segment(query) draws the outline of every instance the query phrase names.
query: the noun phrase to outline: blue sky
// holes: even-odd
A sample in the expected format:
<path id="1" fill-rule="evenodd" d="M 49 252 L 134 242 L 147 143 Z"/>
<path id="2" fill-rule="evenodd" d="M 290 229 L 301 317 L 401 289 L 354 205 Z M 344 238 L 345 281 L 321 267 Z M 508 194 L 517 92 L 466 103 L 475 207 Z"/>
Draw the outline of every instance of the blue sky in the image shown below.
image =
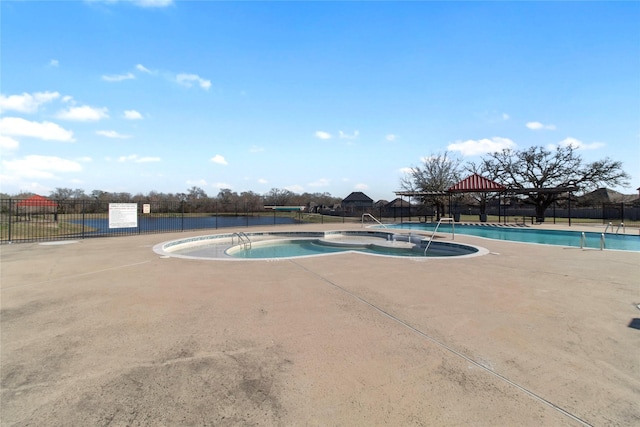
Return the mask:
<path id="1" fill-rule="evenodd" d="M 631 187 L 617 190 L 635 194 L 640 178 L 640 2 L 231 2 L 156 0 L 124 1 L 6 1 L 1 1 L 0 105 L 1 191 L 12 195 L 24 190 L 46 195 L 57 187 L 132 193 L 183 192 L 196 185 L 215 197 L 221 188 L 265 194 L 273 187 L 301 192 L 328 192 L 340 198 L 361 190 L 374 199 L 392 200 L 406 168 L 420 165 L 423 157 L 445 152 L 469 162 L 494 149 L 575 144 L 586 163 L 606 157 L 622 161 L 625 170 L 632 175 Z"/>

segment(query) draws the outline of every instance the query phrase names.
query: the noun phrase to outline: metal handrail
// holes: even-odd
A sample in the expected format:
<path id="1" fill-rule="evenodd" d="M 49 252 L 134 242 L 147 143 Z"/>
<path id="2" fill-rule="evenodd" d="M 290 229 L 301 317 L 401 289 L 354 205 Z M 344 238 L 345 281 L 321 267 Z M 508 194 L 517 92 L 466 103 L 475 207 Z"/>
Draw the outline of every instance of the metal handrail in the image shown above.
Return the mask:
<path id="1" fill-rule="evenodd" d="M 247 249 L 247 245 L 251 250 L 251 241 L 247 235 L 243 232 L 237 232 L 232 234 L 232 245 L 234 242 L 233 237 L 236 236 L 238 237 L 238 244 L 242 244 L 243 245 L 243 249 Z"/>
<path id="2" fill-rule="evenodd" d="M 440 225 L 443 221 L 448 222 L 450 222 L 452 226 L 452 240 L 456 239 L 455 238 L 455 225 L 454 218 L 447 217 L 449 218 L 441 218 L 438 222 L 427 244 L 424 251 L 424 256 L 426 256 L 427 250 L 428 250 L 433 239 Z"/>
<path id="3" fill-rule="evenodd" d="M 621 228 L 623 229 L 623 234 L 625 234 L 625 227 L 624 222 L 621 222 L 616 229 L 615 234 L 619 234 L 620 227 Z M 609 229 L 610 227 L 613 234 L 613 226 L 612 222 L 609 222 L 605 228 L 605 229 L 603 233 L 606 234 Z"/>
<path id="4" fill-rule="evenodd" d="M 362 227 L 364 227 L 364 220 L 365 216 L 368 217 L 372 218 L 373 220 L 379 224 L 384 228 L 387 228 L 387 226 L 381 222 L 372 215 L 367 213 L 366 213 L 362 215 L 361 220 Z"/>

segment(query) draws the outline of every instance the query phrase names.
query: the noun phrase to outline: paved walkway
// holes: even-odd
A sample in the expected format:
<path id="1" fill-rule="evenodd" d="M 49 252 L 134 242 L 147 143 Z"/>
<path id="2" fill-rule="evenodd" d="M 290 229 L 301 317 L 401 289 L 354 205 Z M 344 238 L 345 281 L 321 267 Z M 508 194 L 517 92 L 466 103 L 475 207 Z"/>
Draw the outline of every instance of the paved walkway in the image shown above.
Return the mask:
<path id="1" fill-rule="evenodd" d="M 464 259 L 406 259 L 347 254 L 293 260 L 234 262 L 163 258 L 151 250 L 159 242 L 211 232 L 197 232 L 89 239 L 55 246 L 30 243 L 1 246 L 1 381 L 0 422 L 3 426 L 274 425 L 344 426 L 401 425 L 453 426 L 640 425 L 640 325 L 640 296 L 640 253 L 590 250 L 503 242 L 458 235 L 455 240 L 489 248 L 490 255 Z M 278 226 L 268 230 L 349 229 L 342 225 Z"/>

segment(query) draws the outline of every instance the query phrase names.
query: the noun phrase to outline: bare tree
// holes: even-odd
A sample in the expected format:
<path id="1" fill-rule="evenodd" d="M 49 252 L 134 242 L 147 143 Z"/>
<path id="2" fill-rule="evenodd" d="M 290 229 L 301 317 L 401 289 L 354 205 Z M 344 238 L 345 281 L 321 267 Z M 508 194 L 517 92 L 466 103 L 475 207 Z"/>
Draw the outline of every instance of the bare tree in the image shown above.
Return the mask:
<path id="1" fill-rule="evenodd" d="M 219 191 L 217 197 L 218 205 L 223 212 L 231 212 L 237 210 L 239 197 L 237 193 L 228 188 L 224 188 Z"/>
<path id="2" fill-rule="evenodd" d="M 272 188 L 265 196 L 265 204 L 268 205 L 279 206 L 283 206 L 288 205 L 295 194 L 289 190 L 285 189 Z"/>
<path id="3" fill-rule="evenodd" d="M 535 206 L 536 215 L 540 222 L 544 220 L 546 210 L 558 198 L 558 193 L 542 191 L 536 192 L 535 189 L 560 189 L 570 187 L 575 187 L 577 192 L 581 192 L 607 185 L 618 185 L 627 186 L 630 176 L 622 170 L 622 163 L 608 158 L 585 164 L 573 145 L 567 145 L 551 150 L 538 146 L 531 147 L 525 150 L 506 150 L 490 154 L 483 161 L 483 167 L 493 172 L 500 182 L 509 188 L 520 190 L 530 190 L 524 202 Z"/>
<path id="4" fill-rule="evenodd" d="M 433 192 L 438 192 L 445 191 L 459 181 L 460 173 L 460 160 L 457 158 L 449 158 L 446 152 L 442 154 L 438 153 L 424 158 L 422 166 L 412 167 L 401 181 L 401 188 L 408 191 Z M 444 213 L 444 207 L 448 200 L 445 195 L 422 196 L 423 203 L 431 202 L 435 206 L 437 219 Z"/>
<path id="5" fill-rule="evenodd" d="M 239 199 L 242 204 L 247 211 L 254 212 L 262 209 L 263 205 L 263 197 L 260 195 L 251 191 L 245 191 L 240 194 Z"/>

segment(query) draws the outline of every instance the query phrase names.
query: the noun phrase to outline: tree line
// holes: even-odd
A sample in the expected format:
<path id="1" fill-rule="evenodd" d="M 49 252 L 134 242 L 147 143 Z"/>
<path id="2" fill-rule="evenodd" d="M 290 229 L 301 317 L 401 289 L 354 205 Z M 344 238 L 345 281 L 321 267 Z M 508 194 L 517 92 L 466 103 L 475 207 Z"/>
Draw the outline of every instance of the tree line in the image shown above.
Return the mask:
<path id="1" fill-rule="evenodd" d="M 88 203 L 90 210 L 92 205 L 100 205 L 106 203 L 153 203 L 157 205 L 177 206 L 183 204 L 191 212 L 232 212 L 257 211 L 262 210 L 264 206 L 276 205 L 281 206 L 331 206 L 340 203 L 342 199 L 326 192 L 322 193 L 306 193 L 298 194 L 286 189 L 273 188 L 263 195 L 250 191 L 246 191 L 238 193 L 227 188 L 220 189 L 216 196 L 209 196 L 201 187 L 193 186 L 185 192 L 175 193 L 167 193 L 152 191 L 146 194 L 138 193 L 134 195 L 127 192 L 111 192 L 96 190 L 86 193 L 83 189 L 57 188 L 48 195 L 49 199 L 61 202 L 69 202 Z M 14 196 L 0 194 L 1 199 L 25 199 L 35 194 L 24 192 Z"/>

